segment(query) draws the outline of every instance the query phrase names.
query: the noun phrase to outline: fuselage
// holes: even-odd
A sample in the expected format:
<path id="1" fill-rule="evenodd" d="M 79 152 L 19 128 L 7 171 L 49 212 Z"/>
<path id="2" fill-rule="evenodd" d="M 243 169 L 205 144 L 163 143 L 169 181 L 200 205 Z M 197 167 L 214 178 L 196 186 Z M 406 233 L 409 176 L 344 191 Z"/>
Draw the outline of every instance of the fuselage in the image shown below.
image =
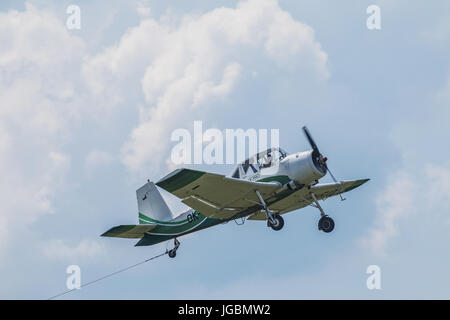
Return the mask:
<path id="1" fill-rule="evenodd" d="M 168 222 L 154 220 L 147 217 L 142 219 L 147 219 L 146 223 L 156 224 L 155 228 L 147 232 L 143 239 L 139 242 L 138 246 L 143 246 L 156 244 L 165 241 L 207 228 L 220 224 L 227 223 L 228 221 L 246 217 L 255 213 L 256 212 L 261 210 L 261 206 L 257 204 L 237 214 L 231 218 L 226 220 L 206 217 L 196 210 L 190 209 L 186 211 L 173 220 Z M 258 180 L 253 180 L 251 181 L 266 182 L 276 182 L 280 183 L 280 186 L 290 181 L 290 179 L 286 172 L 278 172 L 279 174 L 271 176 L 267 174 L 263 174 Z M 296 190 L 287 189 L 279 194 L 277 194 L 266 201 L 269 206 L 293 194 Z"/>

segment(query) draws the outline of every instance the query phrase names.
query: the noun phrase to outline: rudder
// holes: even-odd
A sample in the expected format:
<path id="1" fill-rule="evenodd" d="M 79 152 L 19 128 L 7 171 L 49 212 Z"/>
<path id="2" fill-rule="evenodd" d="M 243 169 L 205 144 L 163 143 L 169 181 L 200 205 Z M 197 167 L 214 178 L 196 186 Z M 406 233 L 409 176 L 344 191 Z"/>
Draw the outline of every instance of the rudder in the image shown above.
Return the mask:
<path id="1" fill-rule="evenodd" d="M 158 190 L 153 182 L 149 182 L 143 186 L 136 191 L 138 205 L 139 215 L 139 224 L 147 224 L 161 222 L 165 222 L 169 221 L 173 219 L 172 213 Z"/>

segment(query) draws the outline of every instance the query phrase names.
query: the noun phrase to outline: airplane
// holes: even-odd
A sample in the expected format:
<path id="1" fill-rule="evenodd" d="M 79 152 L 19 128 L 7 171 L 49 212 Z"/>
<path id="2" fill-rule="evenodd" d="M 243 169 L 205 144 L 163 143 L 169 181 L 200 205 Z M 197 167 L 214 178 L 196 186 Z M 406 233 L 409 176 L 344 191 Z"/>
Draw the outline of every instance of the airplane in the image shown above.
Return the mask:
<path id="1" fill-rule="evenodd" d="M 334 220 L 325 213 L 319 202 L 333 196 L 339 195 L 343 201 L 342 194 L 358 187 L 371 179 L 337 181 L 329 169 L 326 157 L 321 154 L 306 126 L 302 129 L 312 149 L 307 151 L 288 154 L 280 147 L 273 147 L 254 155 L 237 165 L 229 176 L 184 168 L 175 170 L 155 183 L 149 181 L 136 191 L 138 207 L 139 225 L 121 225 L 113 227 L 101 235 L 105 237 L 131 238 L 140 239 L 134 246 L 147 246 L 174 239 L 174 248 L 166 251 L 171 259 L 175 257 L 180 244 L 178 237 L 233 220 L 242 224 L 247 220 L 267 221 L 267 226 L 278 232 L 284 227 L 284 220 L 282 215 L 310 205 L 318 209 L 320 214 L 318 229 L 326 233 L 333 231 L 335 225 Z M 189 209 L 175 217 L 164 200 L 156 186 L 165 190 L 179 198 Z M 319 179 L 323 178 L 328 171 L 332 179 L 333 183 L 319 183 Z"/>

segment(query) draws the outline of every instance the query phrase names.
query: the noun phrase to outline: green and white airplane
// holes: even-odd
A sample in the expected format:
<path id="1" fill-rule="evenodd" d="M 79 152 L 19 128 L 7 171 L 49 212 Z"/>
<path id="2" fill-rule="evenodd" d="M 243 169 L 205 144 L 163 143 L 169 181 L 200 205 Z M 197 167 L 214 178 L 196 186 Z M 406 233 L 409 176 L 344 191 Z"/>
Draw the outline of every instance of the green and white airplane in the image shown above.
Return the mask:
<path id="1" fill-rule="evenodd" d="M 177 169 L 155 183 L 149 182 L 137 190 L 137 198 L 139 214 L 139 225 L 120 225 L 112 228 L 101 235 L 107 237 L 138 238 L 137 246 L 146 246 L 169 240 L 174 238 L 174 248 L 167 252 L 173 259 L 180 244 L 177 238 L 181 236 L 236 219 L 258 220 L 267 221 L 267 225 L 274 230 L 282 230 L 284 223 L 283 214 L 311 205 L 319 210 L 321 216 L 317 226 L 319 230 L 328 233 L 334 229 L 334 220 L 326 215 L 318 201 L 340 194 L 342 200 L 342 193 L 355 189 L 370 179 L 365 179 L 342 181 L 337 182 L 327 166 L 327 158 L 322 155 L 307 128 L 302 128 L 313 150 L 295 153 L 289 155 L 280 148 L 271 148 L 257 154 L 238 164 L 229 176 L 188 169 Z M 162 197 L 156 186 L 160 187 L 176 196 L 191 209 L 175 217 Z M 329 171 L 334 183 L 319 183 L 319 179 L 325 176 Z"/>

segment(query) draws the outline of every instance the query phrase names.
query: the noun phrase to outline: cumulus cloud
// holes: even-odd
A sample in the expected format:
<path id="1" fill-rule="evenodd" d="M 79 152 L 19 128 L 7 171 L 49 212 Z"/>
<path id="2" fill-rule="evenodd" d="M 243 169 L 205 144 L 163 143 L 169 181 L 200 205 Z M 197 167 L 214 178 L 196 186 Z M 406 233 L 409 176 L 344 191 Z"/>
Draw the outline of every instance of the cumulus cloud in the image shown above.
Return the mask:
<path id="1" fill-rule="evenodd" d="M 0 182 L 1 207 L 1 221 L 2 229 L 10 231 L 12 234 L 16 230 L 34 222 L 41 215 L 54 213 L 54 209 L 52 205 L 52 201 L 58 188 L 62 185 L 63 179 L 70 165 L 70 156 L 50 150 L 49 154 L 36 154 L 37 160 L 46 162 L 46 166 L 42 166 L 32 170 L 28 170 L 25 166 L 24 161 L 19 161 L 13 156 L 11 160 L 6 164 L 0 166 L 2 178 Z M 2 240 L 2 245 L 6 247 L 9 233 L 1 232 Z"/>
<path id="2" fill-rule="evenodd" d="M 50 11 L 41 10 L 26 2 L 25 11 L 12 10 L 0 13 L 0 94 L 2 104 L 0 111 L 0 171 L 2 178 L 0 183 L 2 228 L 8 230 L 16 225 L 26 226 L 42 215 L 54 212 L 52 201 L 71 165 L 71 154 L 63 150 L 73 134 L 73 127 L 87 116 L 115 107 L 124 102 L 135 101 L 129 97 L 140 94 L 143 100 L 131 106 L 139 111 L 139 120 L 122 149 L 121 159 L 131 170 L 140 170 L 152 157 L 152 162 L 163 166 L 166 144 L 160 142 L 170 136 L 170 131 L 186 122 L 191 121 L 195 110 L 200 110 L 205 118 L 214 114 L 214 101 L 231 94 L 244 72 L 255 73 L 246 69 L 245 61 L 240 59 L 241 55 L 257 53 L 264 60 L 288 71 L 297 68 L 307 72 L 305 76 L 320 79 L 328 78 L 327 57 L 320 47 L 310 27 L 295 20 L 273 0 L 255 1 L 242 1 L 234 8 L 219 8 L 200 15 L 185 15 L 175 20 L 167 16 L 158 20 L 147 18 L 148 10 L 144 10 L 140 24 L 128 30 L 116 45 L 107 48 L 97 55 L 89 55 L 84 40 L 67 30 L 63 21 Z M 97 149 L 85 158 L 85 169 L 89 172 L 114 160 L 111 154 Z M 138 2 L 138 8 L 146 8 L 145 2 Z M 6 232 L 2 232 L 2 243 L 6 243 Z"/>
<path id="3" fill-rule="evenodd" d="M 450 218 L 445 215 L 450 207 L 450 166 L 445 164 L 428 164 L 423 166 L 419 169 L 404 169 L 392 176 L 387 183 L 386 187 L 378 195 L 376 200 L 377 212 L 374 224 L 368 232 L 368 235 L 362 239 L 362 244 L 373 251 L 376 255 L 384 255 L 389 247 L 389 242 L 401 233 L 402 228 L 408 228 L 413 219 L 418 217 L 424 221 L 423 226 L 431 227 L 428 222 L 432 221 L 440 224 L 444 223 L 450 226 Z"/>
<path id="4" fill-rule="evenodd" d="M 75 83 L 73 76 L 75 70 L 74 66 L 81 63 L 84 53 L 84 45 L 81 39 L 69 34 L 62 23 L 52 14 L 39 10 L 27 3 L 25 11 L 21 12 L 13 10 L 6 13 L 0 13 L 0 39 L 2 43 L 2 48 L 0 52 L 0 94 L 3 99 L 0 114 L 2 118 L 8 117 L 9 121 L 19 125 L 24 124 L 43 133 L 53 133 L 63 127 L 68 119 L 76 112 L 70 103 L 63 103 L 74 97 Z"/>
<path id="5" fill-rule="evenodd" d="M 312 28 L 295 20 L 273 0 L 251 0 L 241 2 L 234 8 L 219 8 L 197 16 L 184 14 L 176 24 L 170 19 L 163 18 L 159 20 L 145 19 L 136 27 L 131 29 L 125 34 L 117 45 L 106 49 L 103 53 L 93 57 L 82 68 L 93 94 L 113 96 L 112 103 L 121 103 L 120 93 L 136 86 L 136 79 L 140 79 L 140 85 L 147 104 L 141 109 L 139 125 L 132 131 L 122 150 L 122 160 L 131 170 L 140 170 L 151 158 L 152 164 L 164 162 L 162 156 L 166 150 L 166 145 L 160 142 L 170 136 L 170 131 L 184 123 L 192 120 L 193 111 L 200 109 L 205 117 L 214 112 L 214 102 L 206 106 L 206 102 L 229 95 L 239 80 L 246 67 L 239 57 L 250 50 L 278 66 L 287 70 L 303 70 L 308 77 L 324 80 L 328 78 L 327 56 L 316 39 Z"/>
<path id="6" fill-rule="evenodd" d="M 89 240 L 83 240 L 77 244 L 72 246 L 67 244 L 65 241 L 58 239 L 45 242 L 42 246 L 43 254 L 51 259 L 67 261 L 74 263 L 81 262 L 88 258 L 96 257 L 105 254 L 105 249 L 103 245 L 97 241 Z"/>
<path id="7" fill-rule="evenodd" d="M 450 132 L 447 128 L 450 98 L 450 77 L 447 76 L 440 88 L 427 93 L 426 103 L 408 111 L 392 128 L 390 136 L 399 154 L 398 171 L 390 176 L 385 187 L 379 194 L 376 200 L 377 214 L 373 226 L 369 231 L 369 235 L 363 239 L 364 245 L 382 255 L 387 253 L 390 243 L 394 242 L 395 238 L 401 236 L 402 228 L 406 229 L 418 216 L 422 220 L 420 224 L 413 225 L 418 231 L 427 228 L 431 230 L 447 225 L 450 220 L 445 213 L 449 211 L 450 187 L 450 167 L 448 160 L 450 153 L 448 149 L 444 147 L 450 138 Z"/>
<path id="8" fill-rule="evenodd" d="M 194 111 L 200 110 L 205 119 L 214 115 L 215 102 L 231 94 L 246 73 L 253 75 L 257 73 L 244 56 L 252 58 L 255 53 L 258 58 L 285 72 L 298 71 L 307 79 L 325 80 L 328 76 L 327 57 L 316 40 L 312 28 L 295 20 L 272 0 L 242 2 L 235 8 L 220 8 L 198 15 L 185 15 L 174 20 L 167 16 L 157 20 L 148 18 L 150 13 L 144 2 L 137 10 L 143 20 L 135 27 L 128 30 L 116 45 L 108 47 L 97 54 L 89 52 L 85 40 L 68 30 L 58 15 L 27 3 L 23 11 L 12 10 L 0 13 L 0 176 L 0 256 L 14 242 L 14 237 L 30 230 L 42 216 L 59 212 L 54 200 L 67 190 L 67 174 L 80 163 L 76 148 L 67 147 L 74 137 L 86 135 L 85 128 L 75 128 L 92 115 L 104 114 L 119 106 L 128 108 L 140 115 L 122 150 L 122 160 L 131 170 L 140 170 L 153 155 L 162 155 L 157 161 L 164 165 L 165 144 L 160 142 L 170 137 L 170 131 L 193 118 Z M 95 257 L 106 250 L 97 241 L 85 240 L 75 244 L 67 239 L 44 241 L 37 239 L 35 246 L 44 258 L 63 260 L 78 260 Z M 116 160 L 113 153 L 94 146 L 81 164 L 89 173 Z M 43 232 L 44 228 L 35 228 L 36 233 Z"/>
<path id="9" fill-rule="evenodd" d="M 80 117 L 83 104 L 75 95 L 75 90 L 79 85 L 76 74 L 83 57 L 85 48 L 82 40 L 75 36 L 69 34 L 62 22 L 50 13 L 39 10 L 27 3 L 24 11 L 13 10 L 0 14 L 0 90 L 0 150 L 1 154 L 0 165 L 0 212 L 2 229 L 8 229 L 11 235 L 15 229 L 33 222 L 41 215 L 53 212 L 52 200 L 66 173 L 70 169 L 71 157 L 61 149 L 68 132 L 68 126 Z M 4 232 L 0 232 L 3 237 L 2 244 L 7 240 Z"/>
<path id="10" fill-rule="evenodd" d="M 413 179 L 408 173 L 400 172 L 393 176 L 386 187 L 376 198 L 377 213 L 375 225 L 369 232 L 369 236 L 362 240 L 364 244 L 380 254 L 385 248 L 389 239 L 395 236 L 398 231 L 398 225 L 401 219 L 406 217 L 412 213 L 415 193 L 415 186 Z"/>
<path id="11" fill-rule="evenodd" d="M 150 16 L 151 12 L 151 9 L 148 4 L 147 1 L 138 1 L 136 5 L 136 10 L 139 16 L 143 17 L 147 17 Z"/>

